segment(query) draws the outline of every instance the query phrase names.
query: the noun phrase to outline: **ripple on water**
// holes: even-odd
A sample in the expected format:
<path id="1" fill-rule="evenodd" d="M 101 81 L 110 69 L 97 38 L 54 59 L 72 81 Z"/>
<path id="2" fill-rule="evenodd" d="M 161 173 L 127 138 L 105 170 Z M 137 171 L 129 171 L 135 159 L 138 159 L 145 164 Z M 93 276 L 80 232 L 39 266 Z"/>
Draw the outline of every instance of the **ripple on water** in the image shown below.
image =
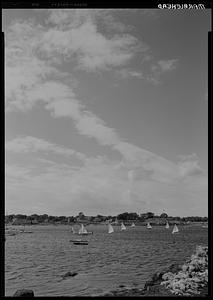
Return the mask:
<path id="1" fill-rule="evenodd" d="M 90 229 L 94 232 L 94 236 L 88 236 L 89 246 L 78 246 L 68 242 L 73 236 L 66 226 L 37 226 L 33 227 L 34 234 L 30 235 L 23 235 L 10 237 L 6 242 L 5 261 L 6 296 L 12 296 L 17 289 L 24 288 L 33 289 L 36 296 L 82 296 L 95 295 L 115 289 L 121 285 L 142 287 L 147 279 L 157 271 L 175 262 L 182 263 L 191 255 L 197 244 L 207 244 L 207 232 L 201 228 L 189 226 L 180 228 L 180 234 L 174 238 L 177 243 L 173 243 L 173 237 L 170 232 L 161 227 L 154 227 L 150 232 L 143 227 L 129 228 L 124 232 L 119 232 L 117 226 L 113 235 L 108 235 L 106 226 L 92 226 L 91 224 Z M 62 280 L 62 275 L 69 271 L 78 273 L 77 276 Z"/>

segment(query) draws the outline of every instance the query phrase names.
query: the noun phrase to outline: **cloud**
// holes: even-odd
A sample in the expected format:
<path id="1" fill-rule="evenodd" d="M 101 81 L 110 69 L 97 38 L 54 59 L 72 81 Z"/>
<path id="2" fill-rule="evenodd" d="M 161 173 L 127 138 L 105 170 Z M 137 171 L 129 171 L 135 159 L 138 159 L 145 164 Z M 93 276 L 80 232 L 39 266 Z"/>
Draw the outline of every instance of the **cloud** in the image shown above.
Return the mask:
<path id="1" fill-rule="evenodd" d="M 122 69 L 116 71 L 115 74 L 118 79 L 126 79 L 133 78 L 140 79 L 144 78 L 144 76 L 142 72 L 141 71 L 131 70 L 126 68 L 122 68 Z"/>
<path id="2" fill-rule="evenodd" d="M 93 113 L 87 110 L 84 104 L 79 100 L 73 87 L 63 83 L 63 77 L 67 75 L 60 72 L 58 68 L 53 67 L 54 63 L 51 61 L 53 53 L 62 56 L 65 54 L 69 56 L 76 53 L 78 63 L 83 61 L 84 67 L 88 57 L 89 59 L 88 63 L 92 62 L 92 68 L 102 68 L 122 63 L 117 56 L 121 57 L 135 55 L 131 50 L 131 46 L 137 42 L 133 36 L 127 35 L 115 35 L 110 38 L 105 37 L 102 33 L 98 32 L 96 23 L 90 14 L 86 13 L 73 18 L 69 24 L 67 16 L 64 12 L 51 12 L 49 21 L 53 22 L 56 26 L 52 28 L 45 28 L 41 26 L 36 26 L 31 22 L 15 23 L 9 27 L 7 35 L 7 47 L 6 51 L 7 63 L 6 69 L 7 73 L 6 88 L 7 107 L 11 110 L 15 108 L 19 110 L 26 111 L 32 108 L 38 101 L 42 101 L 46 109 L 50 111 L 53 117 L 64 117 L 72 119 L 76 128 L 81 135 L 94 138 L 102 146 L 111 146 L 111 149 L 119 152 L 127 165 L 131 167 L 141 166 L 141 174 L 148 174 L 152 180 L 156 180 L 168 182 L 172 182 L 178 178 L 179 173 L 175 164 L 157 155 L 124 141 L 114 129 L 109 127 L 106 123 Z M 170 71 L 174 68 L 176 60 L 160 60 L 157 64 L 157 69 L 152 69 L 158 74 Z M 119 70 L 132 77 L 139 77 L 143 75 L 137 71 L 127 69 Z M 183 174 L 186 167 L 186 163 L 181 168 Z M 112 62 L 115 58 L 115 64 Z"/>
<path id="3" fill-rule="evenodd" d="M 139 48 L 137 46 L 137 39 L 129 34 L 116 35 L 111 38 L 107 38 L 99 32 L 97 30 L 97 26 L 89 20 L 76 28 L 60 30 L 59 28 L 50 29 L 46 32 L 45 32 L 41 41 L 41 54 L 51 57 L 58 55 L 68 61 L 72 61 L 73 57 L 77 60 L 78 68 L 88 71 L 105 70 L 111 67 L 119 66 L 127 63 L 134 55 Z"/>
<path id="4" fill-rule="evenodd" d="M 190 155 L 181 155 L 179 156 L 180 160 L 178 163 L 179 172 L 182 177 L 189 176 L 193 176 L 200 175 L 204 173 L 204 171 L 199 165 L 199 160 L 198 156 L 194 153 Z"/>
<path id="5" fill-rule="evenodd" d="M 138 147 L 124 140 L 115 129 L 108 126 L 105 122 L 92 112 L 88 110 L 82 99 L 80 100 L 74 87 L 66 82 L 68 75 L 60 70 L 64 62 L 70 64 L 70 68 L 76 68 L 92 72 L 106 70 L 126 66 L 130 60 L 134 58 L 137 53 L 139 44 L 137 38 L 131 34 L 123 33 L 124 27 L 117 25 L 117 32 L 106 35 L 103 30 L 99 30 L 97 18 L 90 15 L 80 16 L 72 18 L 63 11 L 57 13 L 56 9 L 50 13 L 46 26 L 41 26 L 29 21 L 23 22 L 14 22 L 6 32 L 6 103 L 7 111 L 19 110 L 25 113 L 34 107 L 38 102 L 42 102 L 45 109 L 49 111 L 54 118 L 70 118 L 81 135 L 95 139 L 100 146 L 107 146 L 121 154 L 121 161 L 117 162 L 108 161 L 102 157 L 96 158 L 88 158 L 85 154 L 33 137 L 19 137 L 7 143 L 7 151 L 17 154 L 34 153 L 50 153 L 59 154 L 66 157 L 76 156 L 84 163 L 78 168 L 41 160 L 39 172 L 35 172 L 39 160 L 33 161 L 28 168 L 17 164 L 6 166 L 8 206 L 18 196 L 23 207 L 27 206 L 29 211 L 37 200 L 40 212 L 44 211 L 44 203 L 42 197 L 46 199 L 45 209 L 54 209 L 60 211 L 84 210 L 85 207 L 92 209 L 108 207 L 114 212 L 121 206 L 124 211 L 132 208 L 133 204 L 136 209 L 146 208 L 149 203 L 151 209 L 155 207 L 153 199 L 160 198 L 160 202 L 173 208 L 178 200 L 177 191 L 190 208 L 194 197 L 199 185 L 200 195 L 205 194 L 207 177 L 200 173 L 200 184 L 196 175 L 201 171 L 197 159 L 190 157 L 183 159 L 176 164 L 144 149 Z M 175 65 L 175 60 L 160 60 L 152 69 L 154 79 L 159 80 L 161 74 L 172 71 Z M 126 67 L 124 73 L 132 78 L 140 78 L 141 72 Z M 50 22 L 55 25 L 50 28 Z M 147 48 L 142 46 L 142 51 Z M 25 198 L 30 201 L 21 200 Z"/>
<path id="6" fill-rule="evenodd" d="M 170 72 L 176 69 L 177 67 L 178 60 L 176 59 L 171 59 L 169 60 L 160 60 L 156 63 L 151 65 L 151 70 L 150 75 L 147 76 L 147 79 L 154 84 L 158 84 L 160 83 L 160 79 L 162 75 L 168 72 Z"/>
<path id="7" fill-rule="evenodd" d="M 141 148 L 129 143 L 120 141 L 121 142 L 115 145 L 114 144 L 114 148 L 121 153 L 123 157 L 123 161 L 125 165 L 135 171 L 136 174 L 140 173 L 144 175 L 148 176 L 149 180 L 159 181 L 160 182 L 173 183 L 178 180 L 179 176 L 176 164 L 157 155 L 151 152 Z"/>
<path id="8" fill-rule="evenodd" d="M 112 34 L 112 32 L 116 32 L 120 33 L 132 30 L 132 26 L 123 23 L 116 19 L 115 14 L 116 16 L 116 10 L 112 9 L 65 9 L 67 10 L 60 9 L 54 10 L 48 9 L 48 18 L 46 22 L 47 24 L 51 24 L 56 25 L 62 29 L 67 28 L 74 28 L 78 27 L 84 23 L 89 21 L 95 24 L 100 27 L 102 31 L 107 34 Z M 119 13 L 123 13 L 122 10 L 119 10 Z M 125 13 L 126 10 L 123 11 Z"/>
<path id="9" fill-rule="evenodd" d="M 159 60 L 158 63 L 159 68 L 162 73 L 164 72 L 171 71 L 175 69 L 176 69 L 177 65 L 177 59 L 171 59 L 169 60 Z"/>
<path id="10" fill-rule="evenodd" d="M 69 157 L 74 155 L 77 158 L 83 161 L 87 158 L 85 154 L 78 152 L 74 150 L 51 143 L 43 139 L 36 138 L 31 136 L 26 136 L 24 137 L 18 137 L 12 140 L 6 141 L 6 151 L 12 152 L 15 153 L 22 153 L 20 154 L 36 152 L 35 153 L 42 151 L 40 152 L 50 152 L 61 155 Z"/>
<path id="11" fill-rule="evenodd" d="M 180 181 L 170 186 L 166 182 L 154 181 L 147 178 L 139 178 L 135 180 L 135 173 L 131 171 L 127 174 L 126 169 L 101 157 L 97 158 L 88 158 L 84 164 L 79 168 L 75 169 L 49 161 L 44 163 L 39 173 L 34 173 L 33 168 L 37 161 L 32 161 L 32 166 L 27 168 L 19 165 L 6 165 L 6 178 L 7 210 L 11 208 L 15 198 L 17 205 L 23 204 L 23 207 L 31 213 L 43 213 L 44 210 L 50 214 L 56 211 L 66 215 L 76 214 L 80 211 L 93 214 L 97 213 L 110 214 L 115 214 L 125 211 L 134 211 L 144 212 L 149 210 L 159 213 L 164 208 L 169 213 L 175 215 L 205 214 L 205 201 L 207 201 L 207 189 L 208 182 L 206 177 L 199 178 L 191 176 L 187 177 L 185 181 Z M 36 210 L 31 207 L 35 204 L 35 200 L 38 206 Z M 200 197 L 202 197 L 202 208 L 200 204 Z"/>

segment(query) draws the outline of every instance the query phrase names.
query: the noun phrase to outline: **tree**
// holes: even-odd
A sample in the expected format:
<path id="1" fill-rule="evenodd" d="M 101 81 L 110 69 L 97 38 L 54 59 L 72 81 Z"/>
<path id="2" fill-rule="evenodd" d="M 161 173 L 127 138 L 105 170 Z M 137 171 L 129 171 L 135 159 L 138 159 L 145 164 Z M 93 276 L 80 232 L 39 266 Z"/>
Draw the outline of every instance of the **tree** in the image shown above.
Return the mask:
<path id="1" fill-rule="evenodd" d="M 26 219 L 27 216 L 22 214 L 17 214 L 15 217 L 18 219 Z"/>
<path id="2" fill-rule="evenodd" d="M 81 219 L 83 219 L 85 215 L 84 214 L 83 212 L 79 212 L 78 217 Z"/>
<path id="3" fill-rule="evenodd" d="M 149 218 L 153 218 L 154 217 L 154 213 L 150 212 L 147 212 L 147 217 Z"/>
<path id="4" fill-rule="evenodd" d="M 131 220 L 137 220 L 139 217 L 137 213 L 129 213 L 128 219 Z"/>
<path id="5" fill-rule="evenodd" d="M 128 218 L 129 213 L 127 212 L 120 214 L 116 217 L 119 219 L 123 220 L 127 220 Z"/>
<path id="6" fill-rule="evenodd" d="M 68 224 L 70 222 L 74 222 L 74 220 L 75 220 L 73 216 L 69 216 L 68 219 Z"/>
<path id="7" fill-rule="evenodd" d="M 168 218 L 168 215 L 166 213 L 162 213 L 160 216 L 160 218 Z"/>

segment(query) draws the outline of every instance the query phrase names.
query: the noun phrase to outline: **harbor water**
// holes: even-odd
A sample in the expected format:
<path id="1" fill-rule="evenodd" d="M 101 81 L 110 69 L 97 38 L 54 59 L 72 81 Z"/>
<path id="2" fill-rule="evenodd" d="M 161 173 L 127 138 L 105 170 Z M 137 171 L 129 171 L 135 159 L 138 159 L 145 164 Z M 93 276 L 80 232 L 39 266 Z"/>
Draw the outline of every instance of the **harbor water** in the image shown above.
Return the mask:
<path id="1" fill-rule="evenodd" d="M 144 226 L 128 227 L 125 231 L 121 231 L 119 226 L 114 226 L 114 233 L 108 235 L 108 229 L 107 225 L 91 225 L 87 226 L 88 231 L 93 231 L 93 235 L 84 236 L 83 239 L 88 241 L 88 245 L 74 245 L 70 240 L 78 239 L 79 236 L 72 234 L 71 226 L 59 225 L 50 225 L 46 226 L 37 225 L 26 228 L 34 233 L 22 233 L 12 236 L 6 236 L 5 247 L 5 296 L 12 296 L 17 289 L 33 289 L 35 296 L 97 296 L 118 288 L 122 285 L 132 288 L 142 288 L 147 280 L 156 272 L 164 269 L 173 263 L 184 263 L 191 255 L 194 251 L 197 245 L 207 245 L 208 241 L 208 230 L 200 225 L 196 225 L 178 226 L 180 232 L 173 235 L 171 225 L 168 230 L 163 226 L 153 226 L 152 229 L 148 229 Z M 76 277 L 61 278 L 67 272 L 77 272 Z M 74 226 L 76 229 L 81 227 Z"/>

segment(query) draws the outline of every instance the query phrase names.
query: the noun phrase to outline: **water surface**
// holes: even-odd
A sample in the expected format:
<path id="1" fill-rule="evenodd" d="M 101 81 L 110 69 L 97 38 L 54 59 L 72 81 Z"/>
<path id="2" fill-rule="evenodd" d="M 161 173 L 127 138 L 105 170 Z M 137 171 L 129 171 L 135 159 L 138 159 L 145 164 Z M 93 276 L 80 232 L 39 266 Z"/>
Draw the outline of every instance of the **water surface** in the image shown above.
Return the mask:
<path id="1" fill-rule="evenodd" d="M 188 258 L 189 258 L 197 245 L 207 245 L 208 237 L 208 230 L 199 226 L 179 226 L 180 233 L 174 235 L 171 234 L 172 228 L 166 229 L 161 226 L 156 226 L 149 230 L 145 227 L 137 226 L 134 228 L 127 227 L 127 231 L 120 231 L 120 227 L 114 226 L 115 232 L 111 234 L 107 234 L 107 225 L 93 225 L 87 226 L 88 230 L 92 230 L 94 234 L 83 238 L 89 241 L 89 245 L 75 245 L 69 241 L 80 237 L 71 233 L 71 226 L 56 226 L 52 225 L 46 226 L 35 225 L 37 226 L 29 226 L 29 230 L 34 232 L 31 234 L 21 234 L 6 237 L 5 248 L 5 292 L 6 296 L 12 296 L 16 290 L 24 288 L 33 290 L 36 296 L 92 296 L 101 294 L 117 288 L 121 285 L 125 285 L 129 287 L 143 287 L 145 282 L 157 271 L 159 271 L 173 263 L 177 262 L 182 264 Z M 77 276 L 68 278 L 63 281 L 61 276 L 69 271 L 72 272 L 78 272 Z"/>

